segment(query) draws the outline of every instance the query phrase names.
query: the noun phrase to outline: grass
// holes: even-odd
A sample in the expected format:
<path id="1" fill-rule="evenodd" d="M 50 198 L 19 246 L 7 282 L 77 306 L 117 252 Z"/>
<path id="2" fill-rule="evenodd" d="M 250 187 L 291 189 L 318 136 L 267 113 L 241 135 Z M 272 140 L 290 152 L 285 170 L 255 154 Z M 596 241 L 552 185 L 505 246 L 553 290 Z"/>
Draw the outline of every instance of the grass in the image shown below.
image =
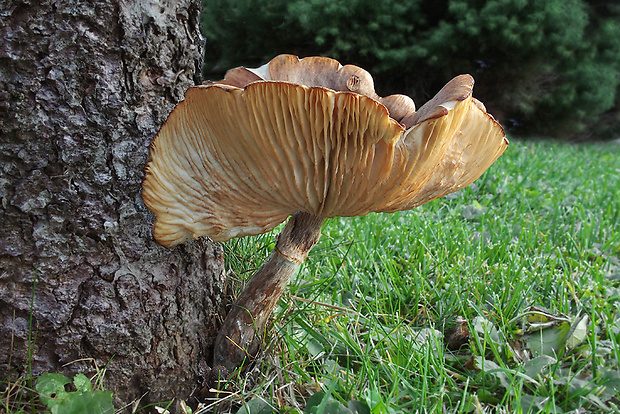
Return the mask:
<path id="1" fill-rule="evenodd" d="M 309 401 L 327 412 L 354 406 L 373 413 L 414 412 L 527 412 L 560 413 L 582 409 L 588 412 L 618 412 L 620 337 L 620 145 L 562 145 L 546 142 L 516 142 L 480 179 L 467 189 L 407 212 L 328 220 L 321 239 L 281 302 L 269 334 L 266 356 L 255 369 L 252 382 L 239 378 L 222 390 L 236 402 L 257 400 L 282 412 L 302 411 Z M 247 280 L 270 252 L 277 232 L 227 243 L 227 260 L 231 273 Z"/>
<path id="2" fill-rule="evenodd" d="M 194 412 L 275 412 L 372 413 L 446 412 L 451 413 L 510 413 L 619 412 L 620 368 L 620 145 L 566 145 L 530 142 L 513 142 L 505 154 L 471 187 L 408 212 L 329 220 L 317 245 L 282 300 L 267 334 L 266 352 L 249 373 L 221 384 L 215 398 Z M 262 263 L 273 247 L 275 232 L 225 243 L 230 284 L 242 285 Z M 5 391 L 0 395 L 0 413 L 35 412 L 39 400 L 22 401 L 34 387 L 32 377 L 4 384 Z"/>

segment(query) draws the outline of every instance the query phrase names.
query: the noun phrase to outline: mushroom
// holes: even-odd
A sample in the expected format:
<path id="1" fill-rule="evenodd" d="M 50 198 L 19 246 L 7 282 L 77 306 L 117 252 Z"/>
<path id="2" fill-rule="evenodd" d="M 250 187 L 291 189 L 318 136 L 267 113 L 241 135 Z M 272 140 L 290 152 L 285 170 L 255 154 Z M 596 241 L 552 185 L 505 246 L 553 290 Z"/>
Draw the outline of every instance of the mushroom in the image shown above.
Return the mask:
<path id="1" fill-rule="evenodd" d="M 268 232 L 291 216 L 278 237 L 276 246 L 268 259 L 247 284 L 220 330 L 215 344 L 213 365 L 233 369 L 256 356 L 261 347 L 267 321 L 288 283 L 319 238 L 325 218 L 360 216 L 373 212 L 392 212 L 410 209 L 468 186 L 482 174 L 502 153 L 508 145 L 503 129 L 472 95 L 473 77 L 462 74 L 453 79 L 432 99 L 416 111 L 414 102 L 405 95 L 377 96 L 370 73 L 352 65 L 343 66 L 331 58 L 281 55 L 257 69 L 237 68 L 229 71 L 223 80 L 189 88 L 152 142 L 143 185 L 143 200 L 156 217 L 153 232 L 156 240 L 168 248 L 192 238 L 207 236 L 216 242 Z"/>

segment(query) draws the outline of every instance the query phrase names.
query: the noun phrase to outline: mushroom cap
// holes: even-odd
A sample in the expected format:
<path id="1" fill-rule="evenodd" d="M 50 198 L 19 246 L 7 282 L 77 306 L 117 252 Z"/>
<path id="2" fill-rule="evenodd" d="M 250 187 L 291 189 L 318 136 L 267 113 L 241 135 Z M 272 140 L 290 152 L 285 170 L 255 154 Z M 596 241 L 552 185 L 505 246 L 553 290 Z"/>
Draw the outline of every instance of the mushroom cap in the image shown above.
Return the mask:
<path id="1" fill-rule="evenodd" d="M 477 100 L 472 97 L 473 79 L 470 75 L 459 75 L 416 112 L 412 99 L 401 94 L 380 98 L 375 94 L 371 75 L 362 69 L 351 65 L 343 66 L 333 59 L 319 57 L 299 59 L 290 55 L 280 55 L 259 69 L 238 68 L 229 71 L 224 80 L 190 88 L 153 140 L 143 187 L 143 201 L 155 215 L 154 236 L 164 246 L 176 246 L 191 237 L 210 236 L 215 242 L 270 231 L 297 210 L 321 217 L 359 216 L 374 212 L 391 212 L 410 209 L 465 187 L 472 183 L 503 153 L 508 143 L 502 128 Z"/>

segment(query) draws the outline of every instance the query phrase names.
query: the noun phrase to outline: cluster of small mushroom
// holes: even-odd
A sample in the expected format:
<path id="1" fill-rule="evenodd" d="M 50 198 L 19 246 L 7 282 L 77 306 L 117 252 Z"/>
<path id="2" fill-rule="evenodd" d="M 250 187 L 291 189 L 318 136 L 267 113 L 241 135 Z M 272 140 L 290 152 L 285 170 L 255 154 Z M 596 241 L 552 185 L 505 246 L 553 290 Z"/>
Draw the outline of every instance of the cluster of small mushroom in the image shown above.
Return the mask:
<path id="1" fill-rule="evenodd" d="M 280 55 L 257 69 L 237 68 L 228 72 L 224 80 L 190 88 L 152 142 L 143 188 L 143 201 L 155 215 L 154 236 L 161 245 L 172 247 L 192 238 L 207 236 L 216 241 L 264 233 L 291 217 L 279 236 L 276 247 L 268 260 L 247 285 L 223 325 L 216 341 L 214 363 L 233 370 L 259 351 L 268 318 L 288 283 L 319 238 L 322 224 L 326 218 L 359 216 L 374 212 L 392 212 L 410 209 L 465 187 L 478 178 L 503 152 L 508 144 L 503 129 L 472 95 L 473 79 L 470 75 L 456 76 L 432 99 L 416 111 L 414 102 L 405 95 L 377 96 L 370 73 L 353 65 L 343 66 L 333 59 L 322 57 L 297 58 L 291 55 Z"/>

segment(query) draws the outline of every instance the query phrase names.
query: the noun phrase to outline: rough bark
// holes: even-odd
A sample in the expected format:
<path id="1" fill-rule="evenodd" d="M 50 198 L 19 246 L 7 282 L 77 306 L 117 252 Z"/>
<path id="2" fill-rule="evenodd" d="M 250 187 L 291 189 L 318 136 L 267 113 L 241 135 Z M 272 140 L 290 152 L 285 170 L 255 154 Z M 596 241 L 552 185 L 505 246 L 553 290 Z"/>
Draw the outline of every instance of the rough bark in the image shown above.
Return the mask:
<path id="1" fill-rule="evenodd" d="M 141 201 L 140 188 L 150 140 L 188 87 L 199 81 L 202 42 L 198 28 L 199 0 L 54 1 L 48 0 L 3 1 L 0 6 L 0 295 L 0 380 L 23 375 L 29 359 L 27 354 L 29 331 L 37 336 L 31 361 L 34 373 L 93 371 L 93 361 L 70 362 L 83 358 L 93 358 L 100 367 L 108 365 L 104 385 L 115 392 L 118 401 L 127 403 L 147 392 L 144 402 L 188 397 L 197 385 L 201 361 L 210 362 L 212 341 L 221 322 L 219 314 L 223 269 L 220 247 L 204 240 L 167 250 L 155 243 L 151 235 L 152 217 Z"/>

